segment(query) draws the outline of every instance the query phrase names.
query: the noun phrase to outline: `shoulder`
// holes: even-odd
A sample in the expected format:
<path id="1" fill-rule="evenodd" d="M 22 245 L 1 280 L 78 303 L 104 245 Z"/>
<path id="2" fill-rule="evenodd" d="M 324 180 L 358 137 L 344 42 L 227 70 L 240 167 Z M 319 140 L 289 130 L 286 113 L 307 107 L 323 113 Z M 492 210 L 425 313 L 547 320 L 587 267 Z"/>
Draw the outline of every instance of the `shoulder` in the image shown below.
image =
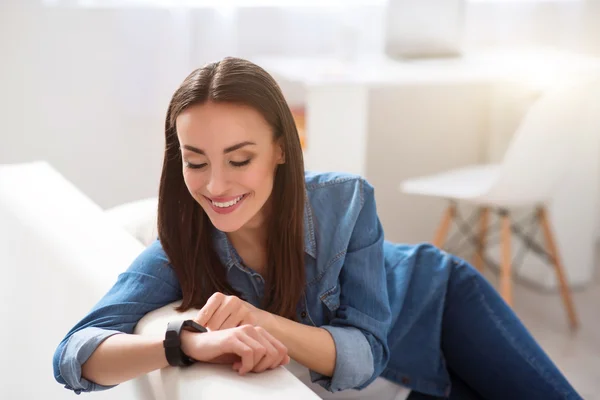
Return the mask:
<path id="1" fill-rule="evenodd" d="M 311 214 L 314 218 L 315 233 L 320 246 L 336 248 L 346 246 L 363 210 L 367 207 L 376 215 L 376 211 L 374 207 L 374 191 L 372 186 L 361 176 L 343 173 L 317 173 L 307 172 L 306 177 L 306 183 L 307 199 Z"/>
<path id="2" fill-rule="evenodd" d="M 374 190 L 372 185 L 365 179 L 359 175 L 337 172 L 333 172 L 319 173 L 307 171 L 305 175 L 306 188 L 309 199 L 312 204 L 315 200 L 318 205 L 324 205 L 328 203 L 336 207 L 345 206 L 343 207 L 354 206 L 361 208 L 369 196 L 373 196 Z"/>

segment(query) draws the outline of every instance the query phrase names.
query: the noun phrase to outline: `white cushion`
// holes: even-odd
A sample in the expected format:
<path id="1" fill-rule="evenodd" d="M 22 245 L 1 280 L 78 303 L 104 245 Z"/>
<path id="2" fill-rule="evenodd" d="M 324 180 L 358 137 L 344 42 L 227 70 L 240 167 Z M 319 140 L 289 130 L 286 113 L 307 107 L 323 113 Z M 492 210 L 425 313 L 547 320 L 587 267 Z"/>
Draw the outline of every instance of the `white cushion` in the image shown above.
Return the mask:
<path id="1" fill-rule="evenodd" d="M 106 210 L 105 214 L 108 219 L 117 225 L 123 228 L 143 244 L 147 246 L 153 242 L 157 237 L 157 215 L 158 199 L 154 197 L 125 203 Z"/>

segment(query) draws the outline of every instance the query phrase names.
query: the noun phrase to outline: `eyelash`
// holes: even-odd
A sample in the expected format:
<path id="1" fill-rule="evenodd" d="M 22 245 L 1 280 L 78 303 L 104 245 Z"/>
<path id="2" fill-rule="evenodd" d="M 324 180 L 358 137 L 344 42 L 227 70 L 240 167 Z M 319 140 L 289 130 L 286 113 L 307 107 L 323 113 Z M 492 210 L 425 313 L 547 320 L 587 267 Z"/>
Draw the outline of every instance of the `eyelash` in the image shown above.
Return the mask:
<path id="1" fill-rule="evenodd" d="M 192 164 L 188 162 L 186 162 L 186 167 L 190 169 L 200 169 L 206 166 L 207 165 L 206 163 L 200 164 Z"/>
<path id="2" fill-rule="evenodd" d="M 230 164 L 235 167 L 242 167 L 248 165 L 250 163 L 251 159 L 247 159 L 247 160 L 240 162 L 230 161 Z"/>
<path id="3" fill-rule="evenodd" d="M 251 159 L 247 159 L 247 160 L 240 162 L 231 161 L 229 162 L 233 167 L 240 168 L 247 165 L 251 162 Z M 186 163 L 186 167 L 192 169 L 200 169 L 204 168 L 207 164 L 206 163 L 200 164 L 194 164 L 187 162 Z"/>

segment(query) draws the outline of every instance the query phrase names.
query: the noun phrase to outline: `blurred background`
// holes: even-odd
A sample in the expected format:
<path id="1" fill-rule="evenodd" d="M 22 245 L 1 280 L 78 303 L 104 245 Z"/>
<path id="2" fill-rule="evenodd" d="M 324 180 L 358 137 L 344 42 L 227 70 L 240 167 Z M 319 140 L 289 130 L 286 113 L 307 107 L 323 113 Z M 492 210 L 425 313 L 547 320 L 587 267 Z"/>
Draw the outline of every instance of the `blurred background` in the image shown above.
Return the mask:
<path id="1" fill-rule="evenodd" d="M 404 180 L 475 164 L 500 163 L 533 103 L 555 88 L 600 75 L 600 0 L 104 0 L 0 0 L 0 165 L 45 160 L 103 210 L 156 196 L 162 163 L 165 113 L 172 93 L 193 69 L 228 56 L 244 57 L 262 66 L 277 79 L 296 117 L 304 146 L 307 170 L 338 170 L 361 174 L 375 186 L 379 212 L 388 240 L 413 243 L 432 240 L 447 204 L 443 198 L 408 195 L 399 188 Z M 515 310 L 586 399 L 600 399 L 600 330 L 596 309 L 600 304 L 597 246 L 600 230 L 600 121 L 595 122 L 594 134 L 583 137 L 575 129 L 566 131 L 578 145 L 579 155 L 564 168 L 566 176 L 550 207 L 553 224 L 582 326 L 575 334 L 568 328 L 554 272 L 533 251 L 523 255 L 515 275 Z M 490 243 L 489 259 L 500 259 L 499 245 Z M 498 268 L 487 268 L 489 279 L 497 284 Z M 470 257 L 473 247 L 456 251 Z"/>

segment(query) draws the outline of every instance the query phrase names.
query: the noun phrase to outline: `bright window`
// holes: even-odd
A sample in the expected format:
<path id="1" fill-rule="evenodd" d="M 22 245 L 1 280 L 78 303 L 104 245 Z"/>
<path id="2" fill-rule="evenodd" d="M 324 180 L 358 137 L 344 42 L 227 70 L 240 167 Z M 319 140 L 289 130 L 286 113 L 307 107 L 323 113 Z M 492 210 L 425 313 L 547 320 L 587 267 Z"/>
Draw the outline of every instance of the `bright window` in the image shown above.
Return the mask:
<path id="1" fill-rule="evenodd" d="M 205 7 L 257 7 L 266 6 L 289 7 L 328 7 L 345 6 L 368 5 L 384 5 L 388 0 L 43 0 L 43 4 L 50 6 L 69 6 L 113 8 L 114 7 Z"/>

